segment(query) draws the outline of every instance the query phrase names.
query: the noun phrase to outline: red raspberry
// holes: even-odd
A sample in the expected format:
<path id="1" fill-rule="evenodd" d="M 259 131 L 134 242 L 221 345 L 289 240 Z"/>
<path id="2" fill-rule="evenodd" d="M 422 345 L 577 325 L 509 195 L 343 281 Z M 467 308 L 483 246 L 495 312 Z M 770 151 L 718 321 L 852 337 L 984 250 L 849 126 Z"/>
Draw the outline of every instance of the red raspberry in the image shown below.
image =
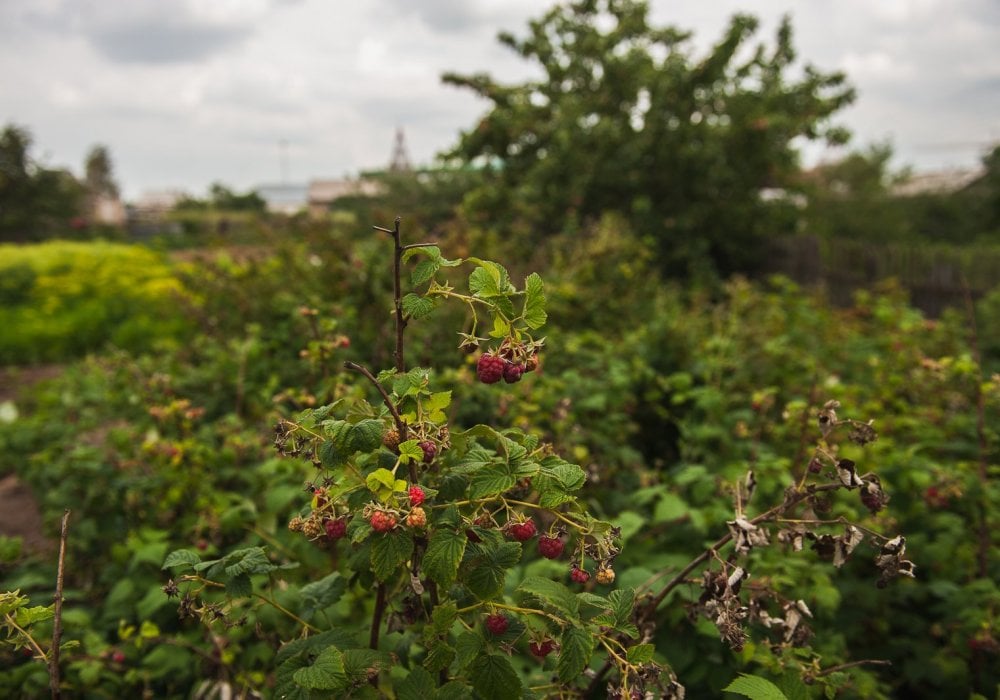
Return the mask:
<path id="1" fill-rule="evenodd" d="M 332 540 L 338 540 L 345 536 L 347 527 L 346 519 L 341 518 L 339 519 L 329 519 L 324 522 L 327 537 Z"/>
<path id="2" fill-rule="evenodd" d="M 423 504 L 425 500 L 425 493 L 421 487 L 415 485 L 410 487 L 408 492 L 410 505 L 415 507 Z"/>
<path id="3" fill-rule="evenodd" d="M 531 654 L 538 658 L 544 658 L 554 650 L 555 644 L 553 640 L 550 639 L 546 639 L 541 641 L 534 640 L 529 643 L 529 650 Z"/>
<path id="4" fill-rule="evenodd" d="M 506 383 L 515 383 L 520 381 L 525 370 L 525 366 L 521 364 L 510 363 L 506 363 L 503 370 L 503 378 Z"/>
<path id="5" fill-rule="evenodd" d="M 427 523 L 425 510 L 419 507 L 414 507 L 406 518 L 406 524 L 412 528 L 423 528 Z"/>
<path id="6" fill-rule="evenodd" d="M 575 567 L 571 571 L 571 578 L 574 582 L 582 584 L 586 583 L 590 578 L 590 573 L 584 569 Z"/>
<path id="7" fill-rule="evenodd" d="M 562 540 L 557 537 L 541 536 L 538 541 L 538 549 L 540 554 L 547 559 L 556 559 L 560 557 L 564 548 L 564 544 Z"/>
<path id="8" fill-rule="evenodd" d="M 496 613 L 487 616 L 485 624 L 489 632 L 495 636 L 501 636 L 508 630 L 509 622 L 507 616 L 501 613 Z"/>
<path id="9" fill-rule="evenodd" d="M 418 442 L 418 446 L 422 449 L 424 457 L 423 461 L 426 463 L 431 463 L 437 454 L 437 447 L 435 443 L 429 440 Z"/>
<path id="10" fill-rule="evenodd" d="M 112 661 L 117 664 L 123 664 L 126 660 L 126 655 L 120 650 L 115 650 L 112 655 Z"/>
<path id="11" fill-rule="evenodd" d="M 377 532 L 384 533 L 389 531 L 396 527 L 397 521 L 395 516 L 385 511 L 375 511 L 370 517 L 370 523 L 373 529 Z"/>
<path id="12" fill-rule="evenodd" d="M 489 354 L 482 354 L 477 363 L 477 376 L 482 383 L 489 384 L 497 383 L 504 376 L 504 372 L 506 361 L 497 355 Z"/>
<path id="13" fill-rule="evenodd" d="M 535 535 L 536 531 L 536 527 L 534 521 L 529 519 L 525 521 L 518 523 L 509 526 L 508 531 L 511 536 L 516 540 L 520 542 L 525 542 Z"/>

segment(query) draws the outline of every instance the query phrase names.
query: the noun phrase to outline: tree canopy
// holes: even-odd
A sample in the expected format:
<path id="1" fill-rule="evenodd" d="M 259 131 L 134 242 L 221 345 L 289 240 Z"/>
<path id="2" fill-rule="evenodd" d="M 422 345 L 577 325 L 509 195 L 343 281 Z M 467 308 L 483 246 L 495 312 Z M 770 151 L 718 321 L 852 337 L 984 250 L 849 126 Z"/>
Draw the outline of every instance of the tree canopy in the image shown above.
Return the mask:
<path id="1" fill-rule="evenodd" d="M 443 76 L 446 82 L 473 90 L 492 104 L 478 125 L 462 134 L 450 157 L 480 165 L 486 172 L 484 183 L 466 198 L 467 211 L 501 225 L 521 224 L 534 234 L 575 228 L 608 212 L 620 214 L 657 249 L 665 272 L 689 273 L 708 261 L 721 274 L 752 267 L 760 254 L 760 238 L 788 225 L 789 218 L 775 215 L 781 205 L 760 196 L 763 189 L 787 187 L 798 168 L 798 141 L 817 138 L 840 144 L 848 139 L 845 130 L 831 123 L 831 116 L 855 98 L 840 72 L 824 73 L 809 65 L 797 68 L 789 18 L 783 19 L 773 43 L 750 46 L 759 22 L 749 15 L 735 15 L 720 39 L 705 56 L 694 56 L 688 31 L 651 25 L 647 3 L 634 0 L 581 0 L 554 8 L 531 24 L 526 38 L 501 33 L 498 40 L 541 68 L 541 78 L 505 86 L 486 74 Z"/>

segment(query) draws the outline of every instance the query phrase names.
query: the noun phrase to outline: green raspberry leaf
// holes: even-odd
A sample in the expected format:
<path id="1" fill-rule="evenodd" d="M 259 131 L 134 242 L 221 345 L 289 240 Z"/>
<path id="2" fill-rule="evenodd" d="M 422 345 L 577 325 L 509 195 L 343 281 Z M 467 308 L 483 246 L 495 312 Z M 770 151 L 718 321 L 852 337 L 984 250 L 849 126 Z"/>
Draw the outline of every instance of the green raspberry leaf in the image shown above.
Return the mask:
<path id="1" fill-rule="evenodd" d="M 298 669 L 293 676 L 295 683 L 300 686 L 312 690 L 343 690 L 347 688 L 348 682 L 341 651 L 332 645 L 318 655 L 311 665 Z"/>
<path id="2" fill-rule="evenodd" d="M 437 306 L 434 300 L 429 298 L 423 297 L 413 293 L 409 293 L 402 298 L 402 305 L 404 313 L 409 317 L 413 319 L 418 320 L 429 315 Z"/>
<path id="3" fill-rule="evenodd" d="M 423 561 L 423 570 L 430 578 L 444 588 L 450 587 L 456 580 L 458 569 L 464 555 L 468 540 L 465 534 L 445 529 L 438 529 L 431 537 Z"/>
<path id="4" fill-rule="evenodd" d="M 592 635 L 580 628 L 571 627 L 566 629 L 561 640 L 561 646 L 557 666 L 558 677 L 563 682 L 569 682 L 580 676 L 589 663 L 595 646 L 595 640 Z"/>
<path id="5" fill-rule="evenodd" d="M 525 290 L 526 294 L 523 315 L 525 323 L 530 329 L 538 329 L 546 323 L 547 315 L 545 310 L 546 300 L 544 292 L 544 284 L 540 276 L 536 273 L 532 273 L 525 281 Z"/>
<path id="6" fill-rule="evenodd" d="M 522 696 L 523 688 L 519 677 L 506 656 L 498 654 L 485 654 L 478 657 L 471 666 L 469 676 L 475 690 L 484 700 L 518 700 Z"/>
<path id="7" fill-rule="evenodd" d="M 742 695 L 753 700 L 788 700 L 787 696 L 772 682 L 759 676 L 743 674 L 731 682 L 723 691 Z"/>
<path id="8" fill-rule="evenodd" d="M 180 549 L 182 550 L 176 550 L 168 554 L 163 563 L 161 570 L 176 567 L 190 568 L 201 561 L 200 556 L 192 550 Z"/>
<path id="9" fill-rule="evenodd" d="M 403 564 L 409 559 L 412 554 L 414 545 L 412 535 L 407 531 L 398 529 L 374 538 L 370 557 L 372 570 L 376 577 L 381 581 L 385 581 Z"/>

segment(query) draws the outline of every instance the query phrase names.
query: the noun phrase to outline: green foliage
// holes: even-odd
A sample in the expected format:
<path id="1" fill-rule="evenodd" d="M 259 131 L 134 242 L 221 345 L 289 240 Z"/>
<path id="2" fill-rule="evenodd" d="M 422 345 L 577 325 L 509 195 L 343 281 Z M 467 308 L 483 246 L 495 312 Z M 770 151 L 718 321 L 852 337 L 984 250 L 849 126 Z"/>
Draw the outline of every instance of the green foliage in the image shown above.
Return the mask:
<path id="1" fill-rule="evenodd" d="M 0 362 L 21 363 L 62 361 L 111 344 L 134 351 L 152 349 L 160 340 L 181 339 L 187 323 L 178 313 L 179 307 L 193 301 L 169 265 L 160 256 L 145 248 L 107 243 L 48 242 L 32 246 L 0 245 L 0 324 L 5 330 L 0 341 Z"/>
<path id="2" fill-rule="evenodd" d="M 485 74 L 444 76 L 446 81 L 470 89 L 493 104 L 486 116 L 463 136 L 451 156 L 485 167 L 484 182 L 465 198 L 468 211 L 493 225 L 543 231 L 571 229 L 612 212 L 627 218 L 654 246 L 662 266 L 669 272 L 698 273 L 706 264 L 725 274 L 757 265 L 763 237 L 788 228 L 788 212 L 761 199 L 760 189 L 786 186 L 798 167 L 794 138 L 843 140 L 843 131 L 830 126 L 829 117 L 854 98 L 841 73 L 825 74 L 808 65 L 800 79 L 792 77 L 795 56 L 788 19 L 780 26 L 773 46 L 748 47 L 759 23 L 751 16 L 737 15 L 719 41 L 706 56 L 692 57 L 687 32 L 649 24 L 646 2 L 577 2 L 558 6 L 530 25 L 529 35 L 522 39 L 503 33 L 499 41 L 541 69 L 541 79 L 503 86 Z"/>

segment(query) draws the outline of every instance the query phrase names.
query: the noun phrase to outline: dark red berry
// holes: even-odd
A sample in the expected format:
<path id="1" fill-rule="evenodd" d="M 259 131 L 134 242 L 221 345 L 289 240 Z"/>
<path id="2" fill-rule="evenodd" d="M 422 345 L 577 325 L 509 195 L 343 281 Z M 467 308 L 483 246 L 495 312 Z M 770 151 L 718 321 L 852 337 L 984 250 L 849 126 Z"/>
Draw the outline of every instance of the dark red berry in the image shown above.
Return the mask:
<path id="1" fill-rule="evenodd" d="M 534 640 L 529 643 L 529 650 L 531 654 L 538 658 L 544 658 L 554 650 L 555 644 L 553 640 L 550 639 L 546 639 L 541 641 Z"/>
<path id="2" fill-rule="evenodd" d="M 586 583 L 590 578 L 590 573 L 584 569 L 575 567 L 571 571 L 571 578 L 574 582 L 582 584 Z"/>
<path id="3" fill-rule="evenodd" d="M 534 521 L 529 519 L 525 521 L 518 523 L 509 526 L 508 531 L 512 538 L 521 542 L 525 542 L 535 535 L 536 531 L 536 527 Z"/>
<path id="4" fill-rule="evenodd" d="M 485 624 L 489 632 L 495 636 L 501 636 L 508 630 L 509 622 L 507 616 L 501 613 L 496 613 L 487 616 Z"/>
<path id="5" fill-rule="evenodd" d="M 324 522 L 326 533 L 328 538 L 334 540 L 338 540 L 345 536 L 347 527 L 346 519 L 340 518 L 342 519 L 329 519 Z"/>
<path id="6" fill-rule="evenodd" d="M 503 378 L 506 383 L 515 383 L 520 381 L 525 370 L 524 364 L 506 363 L 503 370 Z"/>
<path id="7" fill-rule="evenodd" d="M 435 443 L 429 440 L 418 442 L 418 446 L 422 449 L 424 457 L 423 461 L 426 463 L 431 463 L 437 454 L 437 447 Z"/>
<path id="8" fill-rule="evenodd" d="M 117 664 L 123 664 L 126 660 L 126 655 L 120 650 L 115 650 L 112 655 L 112 661 Z"/>
<path id="9" fill-rule="evenodd" d="M 489 384 L 493 384 L 498 382 L 503 378 L 506 361 L 499 356 L 487 353 L 480 356 L 477 362 L 477 376 L 482 383 Z"/>
<path id="10" fill-rule="evenodd" d="M 547 559 L 556 559 L 560 557 L 564 549 L 564 544 L 562 540 L 557 537 L 541 536 L 538 541 L 538 549 L 540 554 Z"/>
<path id="11" fill-rule="evenodd" d="M 408 493 L 410 504 L 413 507 L 422 505 L 425 500 L 425 493 L 421 487 L 415 485 L 410 487 Z"/>
<path id="12" fill-rule="evenodd" d="M 475 543 L 479 543 L 482 541 L 478 534 L 471 528 L 466 530 L 466 535 L 468 540 Z"/>

